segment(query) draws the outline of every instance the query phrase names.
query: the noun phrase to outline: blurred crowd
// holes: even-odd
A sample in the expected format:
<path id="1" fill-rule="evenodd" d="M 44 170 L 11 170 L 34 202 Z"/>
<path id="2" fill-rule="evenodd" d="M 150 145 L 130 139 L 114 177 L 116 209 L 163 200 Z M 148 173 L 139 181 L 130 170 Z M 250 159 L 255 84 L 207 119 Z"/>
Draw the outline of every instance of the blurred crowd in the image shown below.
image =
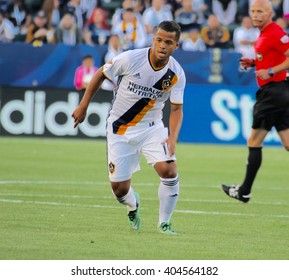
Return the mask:
<path id="1" fill-rule="evenodd" d="M 62 43 L 67 45 L 86 44 L 93 46 L 106 44 L 116 53 L 122 50 L 145 47 L 151 45 L 154 28 L 163 20 L 175 20 L 182 27 L 181 42 L 180 48 L 187 51 L 203 51 L 209 48 L 220 48 L 233 49 L 247 56 L 254 56 L 253 45 L 258 35 L 258 31 L 253 27 L 249 15 L 249 8 L 252 0 L 122 0 L 38 0 L 0 0 L 0 43 L 21 41 L 38 46 L 48 43 Z M 287 31 L 289 27 L 289 0 L 272 0 L 274 11 L 274 20 Z M 113 9 L 109 9 L 109 3 L 116 5 Z"/>

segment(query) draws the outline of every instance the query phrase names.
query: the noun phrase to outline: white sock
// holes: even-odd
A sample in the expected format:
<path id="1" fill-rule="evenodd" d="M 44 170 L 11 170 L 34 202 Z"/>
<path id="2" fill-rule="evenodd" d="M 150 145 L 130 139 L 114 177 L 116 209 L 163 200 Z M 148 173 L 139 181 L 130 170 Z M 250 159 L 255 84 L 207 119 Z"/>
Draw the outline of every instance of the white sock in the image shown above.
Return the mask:
<path id="1" fill-rule="evenodd" d="M 122 204 L 126 205 L 128 210 L 128 211 L 132 211 L 136 209 L 136 197 L 135 197 L 133 188 L 130 186 L 128 193 L 126 195 L 122 197 L 118 197 L 113 194 L 118 201 Z"/>
<path id="2" fill-rule="evenodd" d="M 163 222 L 169 222 L 175 208 L 178 199 L 179 191 L 179 179 L 177 175 L 175 178 L 171 178 L 163 179 L 165 178 L 160 178 L 160 183 L 158 193 L 160 205 L 159 208 L 159 225 Z"/>

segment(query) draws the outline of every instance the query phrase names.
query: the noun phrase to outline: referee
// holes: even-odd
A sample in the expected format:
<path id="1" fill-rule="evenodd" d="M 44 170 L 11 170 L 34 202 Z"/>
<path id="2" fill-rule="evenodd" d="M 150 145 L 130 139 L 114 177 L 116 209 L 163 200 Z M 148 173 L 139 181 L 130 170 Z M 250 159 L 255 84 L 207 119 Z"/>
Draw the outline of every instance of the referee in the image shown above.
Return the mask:
<path id="1" fill-rule="evenodd" d="M 287 70 L 289 67 L 289 38 L 282 28 L 272 21 L 273 11 L 271 2 L 267 0 L 254 0 L 251 5 L 250 10 L 250 16 L 254 26 L 260 30 L 260 34 L 255 44 L 255 59 L 243 58 L 240 59 L 240 64 L 242 68 L 256 67 L 256 78 L 259 88 L 256 93 L 256 100 L 253 111 L 253 122 L 251 132 L 247 143 L 249 152 L 245 177 L 242 185 L 233 185 L 229 186 L 224 184 L 222 186 L 223 191 L 229 196 L 246 203 L 250 200 L 252 186 L 262 162 L 262 145 L 266 136 L 271 129 L 275 127 L 279 135 L 286 150 L 289 151 L 289 83 L 286 79 Z"/>

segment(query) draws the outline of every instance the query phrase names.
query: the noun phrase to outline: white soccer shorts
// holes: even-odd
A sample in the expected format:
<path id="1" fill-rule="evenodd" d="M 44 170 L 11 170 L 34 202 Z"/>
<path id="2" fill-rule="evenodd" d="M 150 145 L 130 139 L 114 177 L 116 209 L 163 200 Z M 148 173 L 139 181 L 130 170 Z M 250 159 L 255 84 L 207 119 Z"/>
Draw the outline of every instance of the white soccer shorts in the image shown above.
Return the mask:
<path id="1" fill-rule="evenodd" d="M 176 160 L 175 155 L 169 157 L 169 153 L 166 141 L 168 137 L 168 129 L 164 127 L 162 121 L 158 124 L 155 124 L 142 129 L 143 130 L 136 130 L 135 133 L 130 132 L 123 135 L 116 135 L 109 131 L 107 137 L 107 145 L 108 173 L 111 182 L 119 182 L 127 180 L 131 178 L 133 173 L 140 170 L 140 166 L 141 154 L 143 154 L 147 161 L 147 163 L 153 166 L 158 162 L 173 160 Z"/>

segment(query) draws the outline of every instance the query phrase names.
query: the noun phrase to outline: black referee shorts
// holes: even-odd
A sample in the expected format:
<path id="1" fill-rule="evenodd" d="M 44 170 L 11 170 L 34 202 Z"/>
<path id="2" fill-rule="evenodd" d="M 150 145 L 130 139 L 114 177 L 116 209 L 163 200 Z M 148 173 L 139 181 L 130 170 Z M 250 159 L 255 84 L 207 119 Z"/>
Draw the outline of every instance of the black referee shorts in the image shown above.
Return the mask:
<path id="1" fill-rule="evenodd" d="M 286 79 L 286 81 L 276 82 L 271 82 L 258 89 L 256 93 L 256 102 L 254 106 L 253 113 L 253 121 L 252 128 L 255 129 L 261 128 L 270 131 L 272 127 L 275 127 L 277 131 L 285 130 L 285 129 L 289 128 L 289 83 Z"/>

